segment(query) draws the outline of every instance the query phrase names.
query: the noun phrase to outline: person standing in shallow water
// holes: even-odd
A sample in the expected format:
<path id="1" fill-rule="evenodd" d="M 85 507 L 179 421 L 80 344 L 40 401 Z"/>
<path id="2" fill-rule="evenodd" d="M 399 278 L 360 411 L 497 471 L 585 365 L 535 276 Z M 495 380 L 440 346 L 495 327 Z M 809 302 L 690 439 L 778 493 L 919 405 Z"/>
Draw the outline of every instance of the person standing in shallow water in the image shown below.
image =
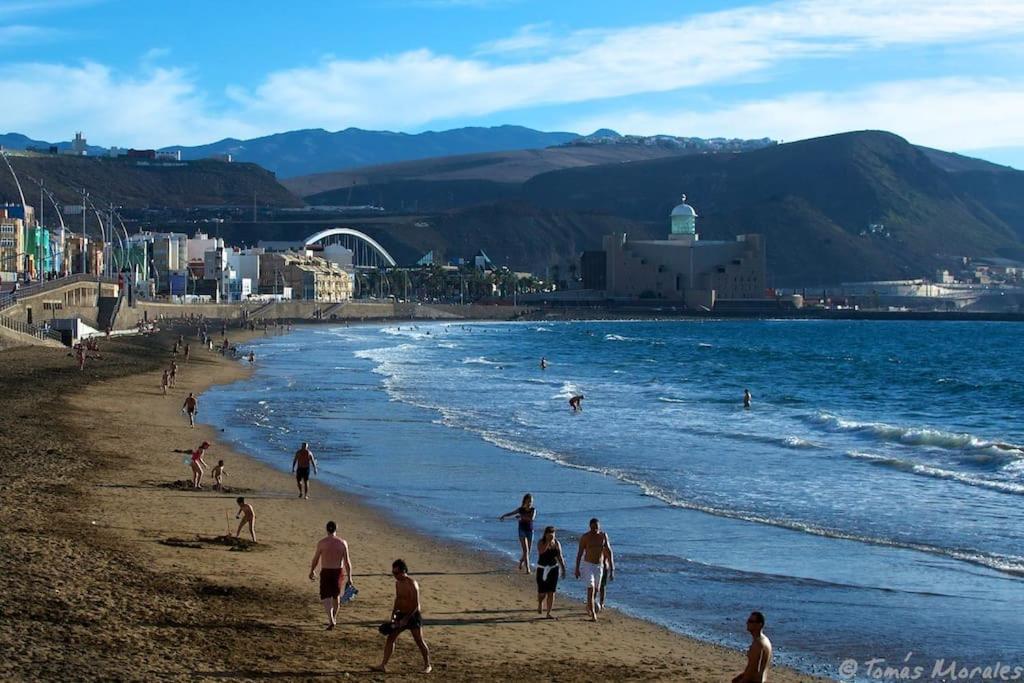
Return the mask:
<path id="1" fill-rule="evenodd" d="M 752 397 L 749 389 L 744 389 L 743 401 L 743 405 L 745 409 L 749 409 L 751 407 Z"/>
<path id="2" fill-rule="evenodd" d="M 546 602 L 546 618 L 552 619 L 551 611 L 559 577 L 559 569 L 564 580 L 566 573 L 566 568 L 560 543 L 555 536 L 556 530 L 554 526 L 549 526 L 544 529 L 543 535 L 538 545 L 538 561 L 536 569 L 536 578 L 538 590 L 538 614 L 543 613 Z"/>
<path id="3" fill-rule="evenodd" d="M 518 566 L 519 570 L 529 573 L 531 569 L 529 557 L 534 536 L 534 522 L 537 511 L 533 504 L 532 494 L 528 493 L 524 495 L 520 508 L 503 514 L 499 517 L 499 521 L 503 521 L 509 517 L 516 517 L 518 521 L 518 536 L 522 552 Z"/>

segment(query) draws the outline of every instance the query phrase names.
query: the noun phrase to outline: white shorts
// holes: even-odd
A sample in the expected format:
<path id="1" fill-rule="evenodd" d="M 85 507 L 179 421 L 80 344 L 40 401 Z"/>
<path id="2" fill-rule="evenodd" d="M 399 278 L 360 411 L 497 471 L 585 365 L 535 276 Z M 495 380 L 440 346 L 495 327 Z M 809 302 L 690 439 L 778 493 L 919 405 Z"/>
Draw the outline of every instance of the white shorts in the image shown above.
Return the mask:
<path id="1" fill-rule="evenodd" d="M 581 561 L 581 579 L 590 587 L 599 590 L 604 567 L 600 564 L 596 564 L 585 561 Z"/>

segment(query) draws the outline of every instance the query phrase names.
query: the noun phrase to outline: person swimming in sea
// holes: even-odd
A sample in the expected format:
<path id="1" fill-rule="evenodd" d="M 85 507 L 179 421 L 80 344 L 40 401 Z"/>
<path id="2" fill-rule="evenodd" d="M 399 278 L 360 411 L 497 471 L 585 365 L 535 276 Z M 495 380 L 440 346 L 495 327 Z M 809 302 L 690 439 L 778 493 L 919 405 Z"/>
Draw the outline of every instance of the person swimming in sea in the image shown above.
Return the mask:
<path id="1" fill-rule="evenodd" d="M 569 404 L 573 412 L 577 413 L 582 411 L 582 407 L 581 402 L 586 397 L 582 394 L 572 396 L 569 400 Z"/>
<path id="2" fill-rule="evenodd" d="M 548 364 L 545 357 L 542 357 L 540 361 L 540 369 L 542 370 L 546 370 L 548 366 Z"/>

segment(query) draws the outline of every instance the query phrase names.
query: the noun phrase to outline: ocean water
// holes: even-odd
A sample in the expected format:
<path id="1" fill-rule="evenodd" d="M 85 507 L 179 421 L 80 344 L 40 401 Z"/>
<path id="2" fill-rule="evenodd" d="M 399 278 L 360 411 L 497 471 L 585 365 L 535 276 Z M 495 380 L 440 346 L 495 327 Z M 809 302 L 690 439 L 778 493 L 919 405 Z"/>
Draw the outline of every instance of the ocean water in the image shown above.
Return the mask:
<path id="1" fill-rule="evenodd" d="M 513 570 L 518 552 L 515 523 L 495 520 L 532 491 L 539 511 L 537 526 L 558 526 L 571 570 L 577 538 L 592 516 L 600 517 L 616 552 L 618 573 L 608 593 L 611 605 L 689 635 L 745 648 L 744 619 L 753 608 L 765 612 L 779 662 L 834 676 L 845 659 L 864 664 L 872 659 L 931 668 L 936 659 L 981 666 L 999 663 L 1024 666 L 1024 495 L 1024 383 L 1018 355 L 1021 327 L 1002 323 L 822 321 L 665 321 L 444 324 L 309 328 L 255 342 L 258 370 L 250 379 L 205 393 L 203 418 L 223 428 L 229 441 L 286 470 L 300 441 L 309 441 L 329 482 L 358 493 L 405 524 L 507 557 Z M 585 393 L 582 413 L 571 414 L 567 402 L 572 393 Z M 578 581 L 559 585 L 570 595 L 583 595 Z M 744 387 L 753 393 L 752 409 L 741 407 Z"/>

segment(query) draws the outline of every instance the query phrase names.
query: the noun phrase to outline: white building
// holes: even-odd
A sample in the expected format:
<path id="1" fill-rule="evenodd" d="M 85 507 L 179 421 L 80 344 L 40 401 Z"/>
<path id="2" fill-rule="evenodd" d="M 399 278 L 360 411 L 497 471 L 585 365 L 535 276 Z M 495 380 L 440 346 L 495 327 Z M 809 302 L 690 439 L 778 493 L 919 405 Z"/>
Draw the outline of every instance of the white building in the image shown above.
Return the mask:
<path id="1" fill-rule="evenodd" d="M 187 241 L 187 258 L 189 262 L 193 262 L 204 261 L 206 252 L 224 247 L 224 241 L 220 238 L 211 238 L 207 234 L 200 232 L 196 232 L 194 236 Z"/>

